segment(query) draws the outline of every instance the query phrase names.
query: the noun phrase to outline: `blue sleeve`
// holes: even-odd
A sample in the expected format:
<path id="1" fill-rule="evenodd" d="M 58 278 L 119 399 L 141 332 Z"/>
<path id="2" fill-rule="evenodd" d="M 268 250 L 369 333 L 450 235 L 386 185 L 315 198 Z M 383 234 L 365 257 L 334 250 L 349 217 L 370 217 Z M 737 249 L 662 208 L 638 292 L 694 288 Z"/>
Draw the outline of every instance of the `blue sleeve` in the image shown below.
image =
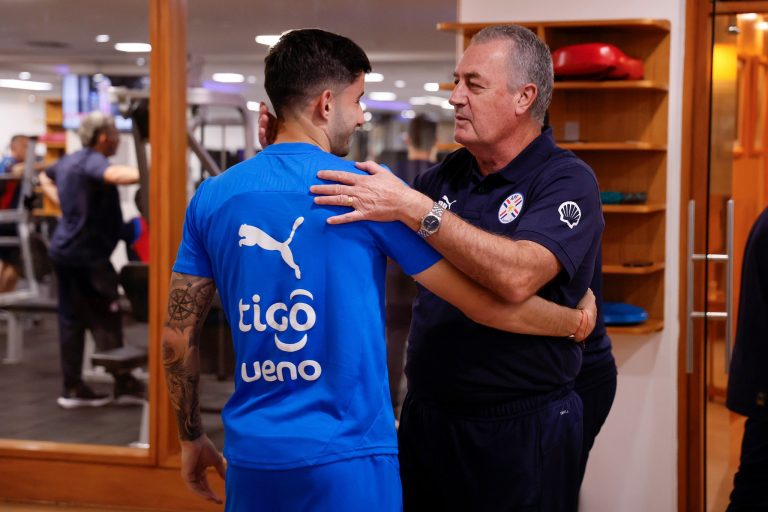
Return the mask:
<path id="1" fill-rule="evenodd" d="M 577 165 L 560 171 L 544 186 L 534 193 L 529 192 L 530 197 L 524 198 L 526 203 L 524 213 L 519 220 L 520 224 L 512 237 L 517 240 L 528 240 L 542 245 L 555 255 L 568 275 L 572 279 L 595 244 L 599 243 L 604 225 L 598 186 L 596 180 L 590 171 Z"/>
<path id="2" fill-rule="evenodd" d="M 186 211 L 181 244 L 178 249 L 176 261 L 173 267 L 173 271 L 186 274 L 209 278 L 213 278 L 212 266 L 210 260 L 199 225 L 199 203 L 205 183 L 204 181 L 196 192 Z"/>
<path id="3" fill-rule="evenodd" d="M 400 222 L 389 222 L 385 223 L 369 222 L 369 229 L 376 243 L 385 254 L 397 262 L 406 274 L 415 275 L 429 268 L 442 258 L 439 253 L 433 249 L 417 234 Z"/>
<path id="4" fill-rule="evenodd" d="M 96 152 L 90 154 L 82 167 L 85 175 L 95 180 L 103 181 L 106 169 L 111 165 L 105 156 Z"/>

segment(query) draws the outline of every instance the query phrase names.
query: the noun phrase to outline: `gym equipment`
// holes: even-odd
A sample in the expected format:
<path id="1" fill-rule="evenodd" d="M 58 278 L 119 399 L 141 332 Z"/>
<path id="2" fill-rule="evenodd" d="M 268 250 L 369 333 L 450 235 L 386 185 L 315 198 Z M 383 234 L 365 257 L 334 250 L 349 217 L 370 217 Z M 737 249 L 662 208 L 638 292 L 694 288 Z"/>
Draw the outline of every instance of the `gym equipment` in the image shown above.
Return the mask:
<path id="1" fill-rule="evenodd" d="M 552 55 L 555 79 L 601 80 L 639 80 L 643 78 L 644 72 L 643 61 L 626 56 L 618 47 L 610 44 L 596 42 L 564 46 L 555 50 Z"/>

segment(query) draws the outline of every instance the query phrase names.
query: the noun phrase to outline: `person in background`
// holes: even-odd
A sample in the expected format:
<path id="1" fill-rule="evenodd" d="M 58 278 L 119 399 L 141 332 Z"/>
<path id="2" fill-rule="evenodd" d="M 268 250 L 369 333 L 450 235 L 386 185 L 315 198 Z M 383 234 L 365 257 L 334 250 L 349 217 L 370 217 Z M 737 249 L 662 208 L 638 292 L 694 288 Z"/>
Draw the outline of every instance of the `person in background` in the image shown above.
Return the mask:
<path id="1" fill-rule="evenodd" d="M 726 405 L 731 411 L 747 417 L 745 424 L 738 470 L 734 477 L 734 486 L 727 511 L 732 512 L 768 510 L 768 208 L 756 220 L 749 234 L 743 259 L 736 338 L 729 370 Z"/>
<path id="2" fill-rule="evenodd" d="M 111 117 L 99 112 L 91 112 L 82 118 L 78 133 L 84 148 L 62 158 L 46 171 L 48 180 L 41 179 L 43 187 L 55 186 L 62 214 L 51 239 L 49 250 L 58 281 L 58 312 L 61 364 L 63 375 L 62 392 L 56 402 L 64 409 L 104 406 L 113 400 L 117 403 L 143 403 L 145 391 L 143 384 L 127 372 L 116 375 L 113 397 L 95 392 L 81 379 L 85 329 L 92 333 L 97 349 L 103 351 L 123 346 L 122 314 L 118 304 L 118 276 L 109 259 L 119 239 L 123 222 L 117 185 L 137 183 L 139 179 L 139 170 L 129 166 L 111 164 L 108 159 L 116 153 L 119 143 L 119 133 Z"/>
<path id="3" fill-rule="evenodd" d="M 575 311 L 535 297 L 515 306 L 473 283 L 431 249 L 419 236 L 400 223 L 362 223 L 345 227 L 328 226 L 327 219 L 357 206 L 350 200 L 341 208 L 317 207 L 308 191 L 321 169 L 340 168 L 354 171 L 353 163 L 339 158 L 348 154 L 351 136 L 364 122 L 360 101 L 370 64 L 363 50 L 348 38 L 313 28 L 285 33 L 265 58 L 265 88 L 276 111 L 277 135 L 275 141 L 254 157 L 202 182 L 187 208 L 182 240 L 170 282 L 167 315 L 162 338 L 163 362 L 181 439 L 182 475 L 189 488 L 211 501 L 221 501 L 208 484 L 207 467 L 214 466 L 223 477 L 223 459 L 203 429 L 198 402 L 200 329 L 217 289 L 232 329 L 236 372 L 234 393 L 221 413 L 225 432 L 226 510 L 398 511 L 402 507 L 395 426 L 387 382 L 384 331 L 384 281 L 387 256 L 394 259 L 419 282 L 479 322 L 496 328 L 557 336 L 561 344 L 569 346 L 592 330 L 595 311 L 592 293 L 587 291 Z M 464 350 L 475 350 L 482 341 L 467 340 Z"/>
<path id="4" fill-rule="evenodd" d="M 0 161 L 0 173 L 2 177 L 0 183 L 0 210 L 15 209 L 19 201 L 20 179 L 23 174 L 28 148 L 29 137 L 17 134 L 12 137 L 10 143 L 10 154 Z M 0 293 L 13 291 L 16 287 L 19 275 L 20 263 L 20 251 L 18 247 L 5 246 L 0 248 L 0 260 L 2 264 L 0 271 Z M 0 236 L 6 236 L 13 237 L 18 236 L 15 223 L 0 224 Z"/>
<path id="5" fill-rule="evenodd" d="M 403 382 L 403 368 L 405 360 L 405 350 L 411 319 L 412 304 L 417 292 L 414 282 L 396 263 L 389 261 L 387 266 L 386 289 L 386 304 L 387 354 L 391 397 L 396 418 L 398 418 L 404 389 Z M 407 159 L 398 163 L 393 172 L 401 179 L 412 186 L 416 177 L 436 163 L 437 149 L 437 123 L 422 113 L 413 118 L 409 123 L 405 139 L 407 150 Z"/>
<path id="6" fill-rule="evenodd" d="M 515 302 L 537 295 L 564 305 L 573 305 L 588 287 L 599 293 L 601 237 L 604 224 L 597 181 L 589 166 L 569 151 L 559 148 L 544 120 L 554 85 L 550 50 L 532 31 L 516 25 L 487 27 L 475 35 L 456 67 L 451 102 L 455 110 L 455 140 L 464 146 L 415 179 L 414 190 L 375 163 L 357 164 L 372 176 L 329 171 L 318 174 L 322 178 L 342 183 L 312 187 L 318 205 L 338 205 L 352 197 L 357 210 L 329 219 L 334 224 L 363 220 L 400 221 L 420 232 L 448 260 L 481 285 Z M 575 510 L 588 450 L 612 404 L 616 381 L 616 368 L 604 328 L 585 348 L 564 345 L 554 338 L 544 340 L 490 330 L 465 317 L 429 291 L 419 287 L 409 338 L 406 369 L 408 392 L 401 412 L 399 432 L 401 472 L 406 510 Z M 590 376 L 584 397 L 574 391 L 586 352 L 595 355 L 589 358 Z"/>

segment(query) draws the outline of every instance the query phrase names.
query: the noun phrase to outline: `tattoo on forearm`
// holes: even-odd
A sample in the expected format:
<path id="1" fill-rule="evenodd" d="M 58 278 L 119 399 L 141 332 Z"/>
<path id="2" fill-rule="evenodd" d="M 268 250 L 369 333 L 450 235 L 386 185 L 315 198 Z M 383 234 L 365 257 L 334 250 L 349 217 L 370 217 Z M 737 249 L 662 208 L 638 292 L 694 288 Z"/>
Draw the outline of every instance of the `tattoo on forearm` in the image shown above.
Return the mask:
<path id="1" fill-rule="evenodd" d="M 164 366 L 166 371 L 166 379 L 171 401 L 177 416 L 180 437 L 184 440 L 193 440 L 202 435 L 203 431 L 199 407 L 199 330 L 206 316 L 215 292 L 215 286 L 212 280 L 173 272 L 170 287 L 168 309 L 162 345 Z"/>

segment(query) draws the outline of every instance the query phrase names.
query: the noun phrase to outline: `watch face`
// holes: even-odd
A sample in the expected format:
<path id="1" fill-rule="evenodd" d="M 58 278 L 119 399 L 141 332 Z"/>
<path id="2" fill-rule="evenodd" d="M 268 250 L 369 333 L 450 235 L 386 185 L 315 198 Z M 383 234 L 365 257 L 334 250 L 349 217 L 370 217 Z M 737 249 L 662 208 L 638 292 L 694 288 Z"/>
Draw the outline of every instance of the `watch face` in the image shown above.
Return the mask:
<path id="1" fill-rule="evenodd" d="M 427 215 L 424 219 L 422 224 L 424 229 L 431 232 L 437 230 L 440 224 L 440 220 L 437 216 L 431 215 Z"/>

